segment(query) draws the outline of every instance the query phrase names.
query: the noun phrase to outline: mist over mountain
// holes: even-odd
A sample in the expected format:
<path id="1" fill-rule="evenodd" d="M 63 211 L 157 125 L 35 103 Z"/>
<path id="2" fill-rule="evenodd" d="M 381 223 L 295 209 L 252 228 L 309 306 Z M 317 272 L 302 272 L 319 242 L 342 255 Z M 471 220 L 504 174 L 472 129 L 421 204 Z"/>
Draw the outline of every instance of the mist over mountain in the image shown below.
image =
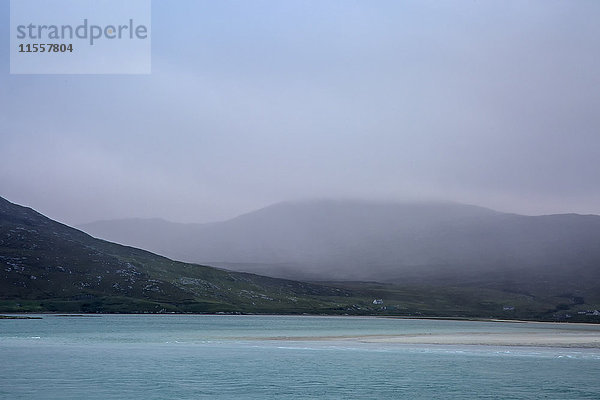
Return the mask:
<path id="1" fill-rule="evenodd" d="M 503 213 L 480 207 L 453 203 L 393 203 L 354 201 L 317 200 L 313 201 L 279 203 L 223 222 L 207 224 L 180 224 L 157 220 L 134 219 L 98 222 L 82 225 L 81 229 L 93 235 L 125 244 L 141 247 L 173 258 L 281 277 L 321 280 L 365 280 L 385 282 L 454 281 L 461 282 L 502 282 L 521 285 L 529 280 L 548 279 L 560 280 L 567 276 L 597 277 L 600 266 L 600 216 L 569 214 L 531 216 Z"/>
<path id="2" fill-rule="evenodd" d="M 279 312 L 339 312 L 346 309 L 345 303 L 360 301 L 355 298 L 349 299 L 349 292 L 344 289 L 220 270 L 212 267 L 178 262 L 146 251 L 94 238 L 78 230 L 54 221 L 31 209 L 11 203 L 0 197 L 0 311 L 143 312 Z"/>

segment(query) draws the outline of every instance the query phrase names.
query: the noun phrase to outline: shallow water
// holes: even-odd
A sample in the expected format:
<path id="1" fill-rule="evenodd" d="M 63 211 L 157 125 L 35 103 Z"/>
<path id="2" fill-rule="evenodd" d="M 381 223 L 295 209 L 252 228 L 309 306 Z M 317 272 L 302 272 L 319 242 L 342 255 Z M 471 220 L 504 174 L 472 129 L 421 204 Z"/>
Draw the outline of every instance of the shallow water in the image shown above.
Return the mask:
<path id="1" fill-rule="evenodd" d="M 46 315 L 40 320 L 0 320 L 0 399 L 189 399 L 208 398 L 231 399 L 303 399 L 307 398 L 356 399 L 600 399 L 600 351 L 596 349 L 437 345 L 412 345 L 388 343 L 365 343 L 340 339 L 320 340 L 321 337 L 453 333 L 517 333 L 594 331 L 600 334 L 600 327 L 577 325 L 418 320 L 342 317 L 137 315 L 109 315 L 74 317 Z"/>

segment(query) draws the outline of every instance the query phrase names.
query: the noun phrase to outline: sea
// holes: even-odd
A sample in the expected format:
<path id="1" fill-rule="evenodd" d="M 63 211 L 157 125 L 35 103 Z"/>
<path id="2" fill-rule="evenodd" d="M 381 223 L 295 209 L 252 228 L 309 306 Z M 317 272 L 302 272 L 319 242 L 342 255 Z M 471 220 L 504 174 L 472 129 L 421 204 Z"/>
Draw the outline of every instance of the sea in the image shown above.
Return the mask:
<path id="1" fill-rule="evenodd" d="M 574 327 L 563 324 L 508 323 L 474 321 L 425 320 L 363 317 L 217 315 L 39 315 L 40 319 L 0 319 L 0 399 L 83 399 L 87 400 L 138 399 L 538 399 L 600 399 L 600 349 L 573 348 L 467 345 L 430 345 L 363 341 L 361 337 L 396 335 L 470 334 L 539 332 L 545 330 L 568 333 L 578 329 L 595 330 L 600 336 L 600 326 Z"/>

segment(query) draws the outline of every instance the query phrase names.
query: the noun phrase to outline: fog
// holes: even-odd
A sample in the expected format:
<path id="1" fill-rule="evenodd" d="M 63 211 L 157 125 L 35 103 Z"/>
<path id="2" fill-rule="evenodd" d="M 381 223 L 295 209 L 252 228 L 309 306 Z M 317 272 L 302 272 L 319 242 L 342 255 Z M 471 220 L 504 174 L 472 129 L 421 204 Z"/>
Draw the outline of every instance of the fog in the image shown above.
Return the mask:
<path id="1" fill-rule="evenodd" d="M 475 206 L 439 202 L 399 203 L 321 200 L 280 203 L 224 222 L 205 224 L 177 224 L 155 219 L 132 219 L 95 222 L 78 227 L 93 236 L 148 250 L 174 259 L 264 275 L 303 280 L 354 280 L 388 282 L 480 283 L 484 281 L 508 284 L 553 281 L 565 290 L 568 282 L 580 288 L 588 278 L 593 286 L 598 282 L 600 254 L 600 216 L 566 214 L 534 217 L 502 213 Z"/>
<path id="2" fill-rule="evenodd" d="M 249 1 L 153 1 L 152 74 L 135 76 L 83 75 L 8 75 L 8 24 L 1 24 L 0 81 L 0 196 L 34 208 L 51 217 L 70 224 L 124 217 L 158 217 L 178 222 L 204 222 L 222 220 L 284 200 L 319 198 L 348 198 L 386 200 L 449 200 L 526 214 L 570 212 L 600 214 L 600 51 L 600 2 L 485 2 Z M 0 17 L 8 22 L 8 1 L 1 1 Z"/>

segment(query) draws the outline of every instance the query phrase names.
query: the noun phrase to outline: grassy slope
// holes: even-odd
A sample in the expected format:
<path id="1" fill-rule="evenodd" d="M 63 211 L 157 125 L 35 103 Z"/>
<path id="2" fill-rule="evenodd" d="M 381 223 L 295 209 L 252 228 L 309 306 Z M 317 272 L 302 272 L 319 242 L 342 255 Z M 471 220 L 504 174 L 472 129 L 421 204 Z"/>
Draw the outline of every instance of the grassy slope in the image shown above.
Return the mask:
<path id="1" fill-rule="evenodd" d="M 298 282 L 225 271 L 205 266 L 176 262 L 148 252 L 95 239 L 81 232 L 51 220 L 31 210 L 0 199 L 0 311 L 147 311 L 214 312 L 219 311 L 244 312 L 327 312 L 342 307 L 350 294 L 345 290 Z"/>
<path id="2" fill-rule="evenodd" d="M 328 285 L 351 290 L 356 297 L 366 301 L 370 299 L 383 299 L 385 310 L 379 310 L 380 314 L 420 317 L 434 317 L 485 318 L 575 321 L 584 322 L 600 322 L 600 318 L 578 315 L 577 311 L 600 309 L 600 301 L 594 298 L 581 304 L 581 298 L 570 294 L 561 294 L 540 292 L 534 293 L 512 292 L 495 289 L 475 287 L 419 285 L 404 285 L 386 284 L 371 282 L 327 282 Z M 504 310 L 504 307 L 514 307 L 514 310 Z M 570 314 L 570 318 L 565 317 Z"/>

